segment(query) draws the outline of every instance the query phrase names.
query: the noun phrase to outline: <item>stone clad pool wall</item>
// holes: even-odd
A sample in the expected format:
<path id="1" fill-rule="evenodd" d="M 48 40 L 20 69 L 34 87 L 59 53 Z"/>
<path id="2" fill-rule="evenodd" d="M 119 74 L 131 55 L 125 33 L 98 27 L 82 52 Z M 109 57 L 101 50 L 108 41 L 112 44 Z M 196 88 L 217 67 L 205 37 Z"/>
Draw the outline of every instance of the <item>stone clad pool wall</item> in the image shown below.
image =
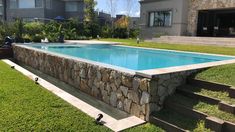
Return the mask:
<path id="1" fill-rule="evenodd" d="M 196 70 L 186 71 L 181 72 L 162 75 L 157 76 L 153 78 L 147 78 L 140 76 L 123 72 L 109 68 L 97 65 L 84 62 L 77 59 L 72 59 L 69 57 L 48 53 L 33 49 L 24 47 L 19 45 L 14 45 L 13 48 L 14 54 L 14 58 L 20 63 L 22 63 L 58 79 L 100 100 L 112 106 L 131 114 L 141 118 L 141 119 L 148 120 L 151 112 L 159 110 L 162 108 L 165 98 L 173 93 L 174 93 L 176 87 L 180 85 L 185 83 L 186 77 L 197 71 Z"/>

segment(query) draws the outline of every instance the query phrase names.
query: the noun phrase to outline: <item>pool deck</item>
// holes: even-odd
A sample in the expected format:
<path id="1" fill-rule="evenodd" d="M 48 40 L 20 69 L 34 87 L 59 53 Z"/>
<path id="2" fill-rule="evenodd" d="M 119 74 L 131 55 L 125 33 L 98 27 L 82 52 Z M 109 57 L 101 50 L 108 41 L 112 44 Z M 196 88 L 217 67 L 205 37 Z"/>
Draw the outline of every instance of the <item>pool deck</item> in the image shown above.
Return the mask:
<path id="1" fill-rule="evenodd" d="M 58 87 L 50 82 L 40 77 L 39 77 L 30 71 L 24 68 L 9 60 L 3 60 L 3 62 L 4 62 L 10 66 L 15 66 L 15 69 L 31 79 L 31 80 L 35 80 L 36 76 L 37 77 L 40 79 L 38 81 L 39 85 L 40 85 L 51 92 L 69 103 L 75 107 L 79 109 L 83 112 L 87 114 L 93 118 L 97 118 L 97 115 L 101 113 L 102 113 L 104 117 L 103 117 L 102 121 L 103 121 L 105 126 L 116 132 L 125 130 L 126 129 L 143 124 L 145 121 L 140 119 L 135 116 L 133 116 L 124 114 L 123 113 L 124 117 L 118 119 L 112 116 L 111 117 L 112 113 L 108 113 L 101 110 L 88 103 L 86 102 L 88 101 L 84 101 L 84 98 L 88 98 L 87 95 L 85 95 L 81 93 L 77 93 L 78 95 L 79 96 L 74 96 L 74 95 L 64 90 L 64 88 Z M 112 112 L 117 113 L 117 111 L 113 110 L 112 111 Z M 100 107 L 100 103 L 101 102 L 95 102 L 98 103 Z M 106 104 L 101 104 L 101 105 L 105 105 Z M 74 93 L 74 91 L 71 92 Z"/>
<path id="2" fill-rule="evenodd" d="M 115 42 L 102 41 L 96 40 L 65 40 L 65 43 L 70 43 L 74 44 L 75 43 L 90 44 L 107 44 L 114 45 L 118 45 L 121 43 Z"/>

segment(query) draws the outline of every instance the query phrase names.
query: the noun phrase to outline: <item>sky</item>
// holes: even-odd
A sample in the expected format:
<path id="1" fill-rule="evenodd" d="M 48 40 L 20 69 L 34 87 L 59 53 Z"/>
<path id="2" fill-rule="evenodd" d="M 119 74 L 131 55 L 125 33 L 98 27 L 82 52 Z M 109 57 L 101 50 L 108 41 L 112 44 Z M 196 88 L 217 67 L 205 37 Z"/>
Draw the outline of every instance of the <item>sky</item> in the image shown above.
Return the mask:
<path id="1" fill-rule="evenodd" d="M 127 10 L 127 7 L 125 1 L 127 0 L 116 0 L 117 4 L 116 9 L 116 14 L 126 14 Z M 97 1 L 97 5 L 96 9 L 100 10 L 98 11 L 103 11 L 107 13 L 110 13 L 110 7 L 107 5 L 109 5 L 107 1 L 109 0 L 95 0 Z M 131 9 L 130 14 L 130 16 L 134 17 L 138 17 L 140 13 L 140 5 L 138 1 L 140 0 L 132 0 L 133 2 L 134 3 L 130 6 L 133 7 L 129 9 Z"/>

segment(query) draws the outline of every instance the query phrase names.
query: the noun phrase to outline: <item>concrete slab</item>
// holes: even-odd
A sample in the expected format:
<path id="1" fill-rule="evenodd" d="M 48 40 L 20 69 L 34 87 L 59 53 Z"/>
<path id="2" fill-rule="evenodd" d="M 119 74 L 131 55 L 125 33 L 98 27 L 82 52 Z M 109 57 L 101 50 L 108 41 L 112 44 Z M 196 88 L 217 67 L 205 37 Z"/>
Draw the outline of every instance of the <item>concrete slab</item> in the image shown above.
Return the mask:
<path id="1" fill-rule="evenodd" d="M 38 75 L 37 75 L 9 60 L 2 60 L 6 63 L 11 66 L 15 66 L 15 69 L 23 74 L 33 80 L 37 77 L 39 78 L 38 82 L 41 86 L 50 91 L 67 102 L 79 109 L 93 118 L 97 118 L 97 115 L 101 113 L 102 115 L 103 113 L 104 117 L 102 120 L 105 124 L 104 125 L 114 131 L 120 131 L 145 123 L 145 121 L 138 118 L 137 117 L 128 115 L 128 116 L 124 114 L 124 117 L 117 116 L 116 118 L 112 117 L 111 114 L 103 111 L 91 105 L 81 98 L 85 96 L 78 92 L 77 91 L 78 96 L 72 95 L 71 93 L 67 92 L 61 88 L 56 86 L 53 84 L 47 81 L 42 78 L 38 77 Z M 110 113 L 115 113 L 116 112 L 112 112 Z M 79 99 L 79 95 L 81 95 L 80 97 Z"/>
<path id="2" fill-rule="evenodd" d="M 73 43 L 80 44 L 78 43 L 85 44 L 109 44 L 114 45 L 119 44 L 121 43 L 115 42 L 109 42 L 105 41 L 93 40 L 65 40 L 65 43 Z"/>

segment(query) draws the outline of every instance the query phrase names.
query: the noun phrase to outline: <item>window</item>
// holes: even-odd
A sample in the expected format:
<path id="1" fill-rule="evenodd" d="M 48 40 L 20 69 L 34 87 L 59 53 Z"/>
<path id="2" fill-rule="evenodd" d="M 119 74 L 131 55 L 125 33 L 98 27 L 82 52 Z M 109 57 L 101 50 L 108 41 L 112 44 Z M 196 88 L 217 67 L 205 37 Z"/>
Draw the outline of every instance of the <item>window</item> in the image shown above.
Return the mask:
<path id="1" fill-rule="evenodd" d="M 41 0 L 35 0 L 35 7 L 38 8 L 44 7 L 43 6 L 43 1 Z"/>
<path id="2" fill-rule="evenodd" d="M 3 6 L 0 6 L 0 15 L 3 15 Z"/>
<path id="3" fill-rule="evenodd" d="M 78 3 L 76 2 L 70 1 L 72 2 L 68 1 L 70 2 L 66 2 L 65 5 L 65 11 L 68 12 L 74 12 L 78 11 Z"/>
<path id="4" fill-rule="evenodd" d="M 19 2 L 19 8 L 35 8 L 35 1 L 29 0 L 21 0 L 17 1 Z"/>
<path id="5" fill-rule="evenodd" d="M 13 9 L 17 8 L 17 0 L 10 0 L 10 8 Z"/>
<path id="6" fill-rule="evenodd" d="M 152 27 L 164 27 L 171 26 L 172 22 L 171 23 L 172 19 L 172 11 L 157 11 L 155 12 L 150 12 L 149 15 L 149 26 Z"/>
<path id="7" fill-rule="evenodd" d="M 47 9 L 51 9 L 52 8 L 52 4 L 51 0 L 46 0 L 46 7 Z"/>

